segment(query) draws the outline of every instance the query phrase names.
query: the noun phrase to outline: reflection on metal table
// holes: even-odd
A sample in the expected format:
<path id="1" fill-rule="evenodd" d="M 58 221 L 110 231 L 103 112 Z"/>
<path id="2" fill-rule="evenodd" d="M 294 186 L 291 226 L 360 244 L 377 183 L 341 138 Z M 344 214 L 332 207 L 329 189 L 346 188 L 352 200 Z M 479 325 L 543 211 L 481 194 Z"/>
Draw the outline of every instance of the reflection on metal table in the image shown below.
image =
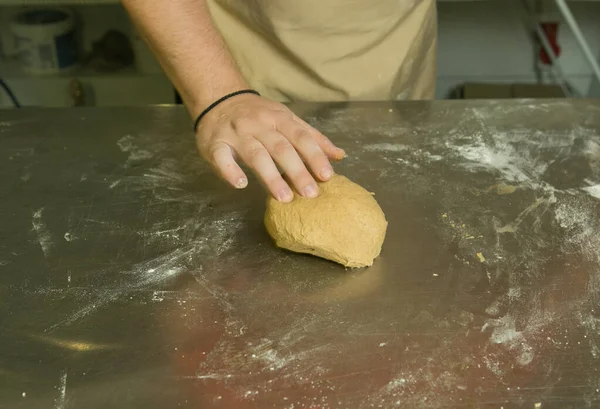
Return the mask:
<path id="1" fill-rule="evenodd" d="M 246 192 L 229 189 L 198 159 L 185 111 L 176 107 L 5 111 L 0 114 L 0 318 L 0 406 L 10 408 L 448 408 L 579 408 L 600 406 L 600 102 L 591 100 L 449 101 L 401 103 L 299 104 L 290 107 L 344 148 L 349 156 L 335 169 L 375 193 L 390 223 L 382 252 L 372 268 L 350 271 L 328 261 L 275 249 L 262 224 L 266 194 L 254 179 Z"/>

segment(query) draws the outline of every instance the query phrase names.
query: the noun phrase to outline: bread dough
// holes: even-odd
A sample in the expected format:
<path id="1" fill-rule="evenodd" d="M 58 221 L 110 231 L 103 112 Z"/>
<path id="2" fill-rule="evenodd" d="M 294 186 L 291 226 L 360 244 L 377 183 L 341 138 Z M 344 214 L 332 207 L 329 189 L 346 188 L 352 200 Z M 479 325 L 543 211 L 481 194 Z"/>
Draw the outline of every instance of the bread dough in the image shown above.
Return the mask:
<path id="1" fill-rule="evenodd" d="M 320 195 L 313 199 L 304 198 L 296 193 L 293 201 L 289 203 L 282 203 L 271 197 L 268 200 L 265 218 L 265 225 L 268 232 L 274 240 L 277 246 L 296 252 L 312 254 L 352 268 L 370 266 L 380 253 L 387 229 L 387 222 L 383 212 L 371 193 L 342 175 L 335 175 L 329 182 L 319 183 Z"/>

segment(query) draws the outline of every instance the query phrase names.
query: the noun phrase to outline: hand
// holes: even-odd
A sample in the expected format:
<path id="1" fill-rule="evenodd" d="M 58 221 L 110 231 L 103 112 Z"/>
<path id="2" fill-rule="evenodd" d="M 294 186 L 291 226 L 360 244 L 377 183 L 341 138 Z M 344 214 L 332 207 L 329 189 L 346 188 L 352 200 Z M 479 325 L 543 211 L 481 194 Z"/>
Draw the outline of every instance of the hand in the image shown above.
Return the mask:
<path id="1" fill-rule="evenodd" d="M 218 105 L 203 118 L 197 130 L 197 142 L 200 153 L 216 169 L 217 173 L 233 186 L 240 189 L 247 187 L 248 179 L 236 161 L 241 160 L 249 166 L 276 199 L 283 202 L 293 201 L 293 193 L 288 184 L 281 175 L 276 165 L 278 165 L 300 195 L 311 198 L 318 196 L 318 187 L 313 175 L 320 181 L 328 181 L 333 175 L 333 169 L 329 160 L 341 160 L 344 156 L 344 151 L 333 144 L 328 138 L 293 114 L 285 105 L 250 94 L 243 94 L 231 98 Z"/>

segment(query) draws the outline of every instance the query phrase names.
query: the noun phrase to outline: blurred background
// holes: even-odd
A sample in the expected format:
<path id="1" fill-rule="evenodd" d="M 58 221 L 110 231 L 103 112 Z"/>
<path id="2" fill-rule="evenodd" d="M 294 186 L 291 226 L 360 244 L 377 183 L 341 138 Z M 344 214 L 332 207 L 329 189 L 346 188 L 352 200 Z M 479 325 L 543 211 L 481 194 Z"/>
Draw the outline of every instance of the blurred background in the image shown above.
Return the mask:
<path id="1" fill-rule="evenodd" d="M 177 94 L 133 26 L 118 0 L 0 0 L 0 109 L 18 106 L 111 106 L 179 103 Z M 600 55 L 600 0 L 573 0 L 565 2 L 572 13 L 572 19 L 552 0 L 438 0 L 439 34 L 437 98 L 600 97 L 598 62 Z"/>

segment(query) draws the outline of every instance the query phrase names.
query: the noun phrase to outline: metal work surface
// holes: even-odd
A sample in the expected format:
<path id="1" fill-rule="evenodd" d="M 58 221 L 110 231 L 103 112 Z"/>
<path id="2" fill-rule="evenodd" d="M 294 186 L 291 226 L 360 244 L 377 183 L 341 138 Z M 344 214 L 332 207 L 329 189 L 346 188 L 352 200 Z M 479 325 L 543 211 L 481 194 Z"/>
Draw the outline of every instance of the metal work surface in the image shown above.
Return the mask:
<path id="1" fill-rule="evenodd" d="M 31 110 L 0 112 L 0 407 L 13 408 L 451 408 L 596 408 L 600 400 L 600 102 L 588 100 L 386 103 L 294 105 L 292 109 L 343 147 L 349 156 L 335 169 L 374 192 L 390 224 L 382 252 L 372 268 L 350 271 L 328 261 L 276 249 L 262 226 L 266 194 L 253 178 L 247 191 L 228 189 L 197 156 L 186 113 L 178 108 Z"/>

